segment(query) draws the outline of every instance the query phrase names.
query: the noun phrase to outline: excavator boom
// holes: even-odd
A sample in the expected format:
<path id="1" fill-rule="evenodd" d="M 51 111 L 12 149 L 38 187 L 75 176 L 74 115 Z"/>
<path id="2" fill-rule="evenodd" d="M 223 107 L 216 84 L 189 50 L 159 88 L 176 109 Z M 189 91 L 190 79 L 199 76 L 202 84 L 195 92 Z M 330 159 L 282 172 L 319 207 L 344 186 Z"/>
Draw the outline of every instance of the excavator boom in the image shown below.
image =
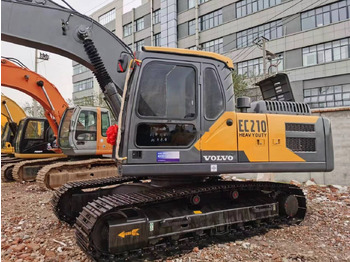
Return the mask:
<path id="1" fill-rule="evenodd" d="M 110 105 L 115 116 L 119 115 L 120 98 L 124 85 L 126 73 L 117 71 L 119 61 L 122 64 L 132 57 L 132 53 L 127 45 L 111 32 L 92 19 L 75 11 L 61 6 L 51 1 L 13 1 L 3 0 L 1 11 L 1 34 L 2 40 L 55 53 L 71 59 L 85 66 L 93 71 Z M 96 49 L 105 51 L 100 54 L 94 52 Z M 98 63 L 102 60 L 104 65 Z"/>

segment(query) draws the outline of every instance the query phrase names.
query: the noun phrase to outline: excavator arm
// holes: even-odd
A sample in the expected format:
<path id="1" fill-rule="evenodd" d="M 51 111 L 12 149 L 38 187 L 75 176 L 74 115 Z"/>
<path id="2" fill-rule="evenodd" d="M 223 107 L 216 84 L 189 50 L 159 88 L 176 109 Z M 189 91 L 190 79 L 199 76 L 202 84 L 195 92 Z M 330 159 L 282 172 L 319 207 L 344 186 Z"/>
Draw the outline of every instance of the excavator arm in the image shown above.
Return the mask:
<path id="1" fill-rule="evenodd" d="M 7 122 L 14 122 L 18 124 L 20 120 L 26 117 L 26 115 L 22 108 L 15 102 L 11 99 L 4 95 L 1 95 L 1 124 L 2 128 Z"/>
<path id="2" fill-rule="evenodd" d="M 1 17 L 1 34 L 2 40 L 55 53 L 74 60 L 92 70 L 97 79 L 102 90 L 115 116 L 119 115 L 122 94 L 126 76 L 126 66 L 133 55 L 128 46 L 114 34 L 92 19 L 73 10 L 61 6 L 52 1 L 16 1 L 2 0 Z"/>
<path id="3" fill-rule="evenodd" d="M 56 137 L 58 137 L 58 125 L 68 105 L 55 86 L 45 78 L 38 74 L 22 66 L 20 66 L 12 62 L 8 59 L 1 59 L 1 69 L 2 73 L 1 80 L 1 85 L 20 91 L 30 96 L 34 99 L 39 102 L 44 109 L 46 118 L 47 118 L 52 129 Z"/>

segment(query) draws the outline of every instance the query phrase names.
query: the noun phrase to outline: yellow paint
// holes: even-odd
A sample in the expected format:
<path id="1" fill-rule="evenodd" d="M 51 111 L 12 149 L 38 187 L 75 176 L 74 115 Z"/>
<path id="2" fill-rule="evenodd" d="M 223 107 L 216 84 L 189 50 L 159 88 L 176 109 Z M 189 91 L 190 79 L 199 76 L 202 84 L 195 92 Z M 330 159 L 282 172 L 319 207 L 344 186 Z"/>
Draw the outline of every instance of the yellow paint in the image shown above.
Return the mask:
<path id="1" fill-rule="evenodd" d="M 268 137 L 266 116 L 267 115 L 263 114 L 237 113 L 237 118 L 236 125 L 238 137 L 238 151 L 244 151 L 247 157 L 250 162 L 268 162 Z"/>
<path id="2" fill-rule="evenodd" d="M 34 154 L 36 153 L 27 154 L 15 153 L 15 157 L 19 158 L 28 159 L 38 159 L 56 157 L 62 158 L 66 158 L 67 156 L 63 154 L 55 154 L 57 153 L 45 154 L 40 153 Z"/>
<path id="3" fill-rule="evenodd" d="M 295 162 L 304 162 L 306 161 L 286 147 L 285 126 L 286 123 L 306 123 L 315 124 L 319 117 L 317 116 L 306 116 L 286 115 L 268 114 L 267 117 L 269 132 L 270 139 L 269 140 L 269 160 L 273 162 L 274 161 Z"/>
<path id="4" fill-rule="evenodd" d="M 247 157 L 250 162 L 265 162 L 269 161 L 282 162 L 304 162 L 306 161 L 286 147 L 286 142 L 285 123 L 310 123 L 315 124 L 319 118 L 318 116 L 279 115 L 277 114 L 255 114 L 245 113 L 225 112 L 195 144 L 195 148 L 200 151 L 244 151 Z M 261 122 L 264 120 L 266 124 L 266 130 L 262 130 Z M 227 126 L 227 120 L 233 120 L 233 125 Z M 256 125 L 260 123 L 260 128 Z"/>
<path id="5" fill-rule="evenodd" d="M 195 146 L 197 150 L 208 151 L 237 151 L 237 131 L 235 123 L 236 121 L 236 112 L 225 112 L 210 128 L 208 132 L 207 132 L 196 142 Z M 227 124 L 227 120 L 232 120 L 233 125 L 229 126 Z"/>
<path id="6" fill-rule="evenodd" d="M 146 51 L 157 52 L 171 53 L 189 55 L 207 57 L 215 59 L 224 62 L 227 66 L 229 68 L 233 69 L 234 67 L 232 60 L 228 57 L 212 52 L 193 50 L 177 48 L 157 47 L 146 46 L 142 48 Z"/>
<path id="7" fill-rule="evenodd" d="M 119 237 L 124 238 L 126 237 L 124 236 L 139 236 L 139 232 L 138 234 L 139 228 L 136 229 L 133 229 L 133 230 L 126 232 L 124 231 L 118 234 Z"/>
<path id="8" fill-rule="evenodd" d="M 201 214 L 203 213 L 199 210 L 196 210 L 192 212 L 195 214 Z"/>

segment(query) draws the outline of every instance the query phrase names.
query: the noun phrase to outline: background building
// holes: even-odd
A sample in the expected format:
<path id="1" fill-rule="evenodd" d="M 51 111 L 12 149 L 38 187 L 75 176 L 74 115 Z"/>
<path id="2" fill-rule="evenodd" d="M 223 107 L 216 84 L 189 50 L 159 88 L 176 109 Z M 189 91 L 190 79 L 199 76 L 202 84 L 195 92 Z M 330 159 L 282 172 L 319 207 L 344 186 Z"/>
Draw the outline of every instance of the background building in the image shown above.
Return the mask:
<path id="1" fill-rule="evenodd" d="M 244 74 L 251 78 L 253 82 L 261 79 L 263 72 L 263 52 L 254 42 L 264 37 L 268 40 L 265 48 L 277 56 L 270 61 L 267 60 L 266 72 L 271 73 L 281 71 L 288 73 L 290 78 L 296 100 L 308 102 L 312 108 L 350 106 L 350 0 L 335 1 L 305 0 L 243 0 L 239 1 L 229 0 L 216 1 L 212 0 L 143 0 L 140 6 L 123 15 L 123 0 L 112 2 L 92 14 L 93 18 L 115 33 L 134 50 L 140 50 L 143 45 L 163 46 L 194 49 L 217 52 L 228 56 L 232 58 L 239 74 Z M 97 82 L 93 80 L 92 74 L 74 63 L 74 74 L 73 79 L 74 87 L 73 100 L 77 101 L 83 97 L 98 91 Z"/>

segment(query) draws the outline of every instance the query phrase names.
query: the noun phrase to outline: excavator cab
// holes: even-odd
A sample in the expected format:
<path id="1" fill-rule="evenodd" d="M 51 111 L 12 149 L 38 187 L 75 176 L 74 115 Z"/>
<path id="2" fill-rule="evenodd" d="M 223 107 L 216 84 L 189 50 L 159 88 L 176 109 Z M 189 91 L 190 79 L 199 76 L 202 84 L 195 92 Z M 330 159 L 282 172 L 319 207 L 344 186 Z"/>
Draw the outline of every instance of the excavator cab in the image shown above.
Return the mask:
<path id="1" fill-rule="evenodd" d="M 17 128 L 17 124 L 14 122 L 6 122 L 6 123 L 2 131 L 1 140 L 1 152 L 5 154 L 13 154 L 14 152 L 13 147 L 11 146 L 15 137 L 16 132 Z"/>
<path id="2" fill-rule="evenodd" d="M 14 140 L 15 156 L 19 158 L 31 158 L 35 155 L 40 155 L 40 157 L 48 156 L 46 154 L 54 154 L 56 145 L 56 139 L 47 119 L 43 118 L 28 117 L 21 120 L 19 124 L 17 133 Z"/>
<path id="3" fill-rule="evenodd" d="M 78 107 L 66 109 L 60 124 L 58 141 L 60 147 L 66 155 L 97 155 L 110 154 L 112 146 L 107 143 L 107 137 L 106 133 L 107 129 L 111 124 L 111 118 L 108 110 L 103 108 L 86 107 L 76 106 Z"/>

